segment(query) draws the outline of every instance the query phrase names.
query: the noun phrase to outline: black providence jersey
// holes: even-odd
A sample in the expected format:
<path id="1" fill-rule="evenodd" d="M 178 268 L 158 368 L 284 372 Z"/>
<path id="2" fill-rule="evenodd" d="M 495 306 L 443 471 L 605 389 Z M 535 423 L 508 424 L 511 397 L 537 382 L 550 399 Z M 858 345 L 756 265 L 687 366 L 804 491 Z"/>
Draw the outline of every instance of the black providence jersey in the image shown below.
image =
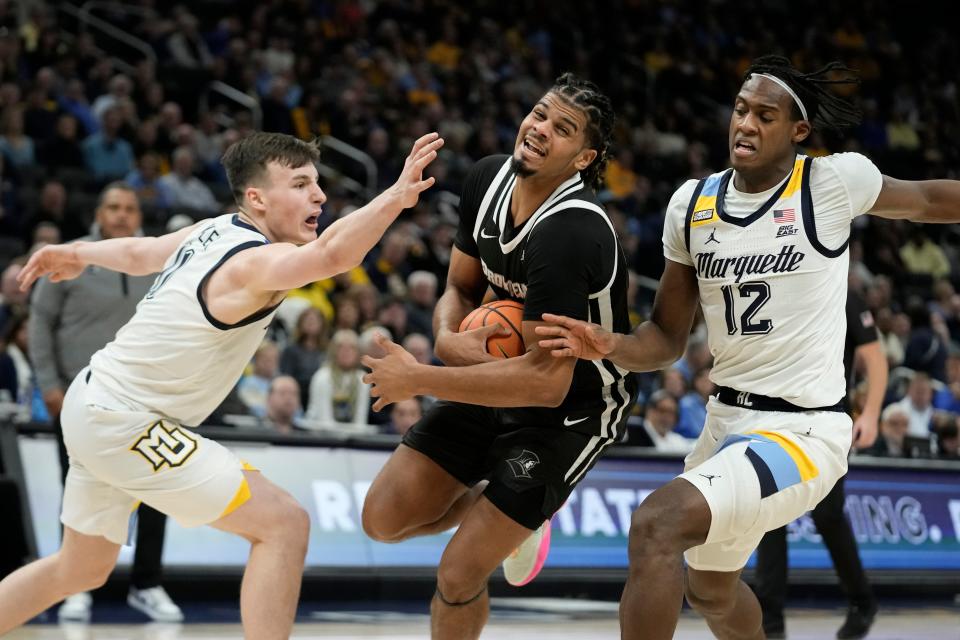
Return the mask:
<path id="1" fill-rule="evenodd" d="M 578 173 L 558 187 L 525 223 L 515 229 L 509 209 L 516 178 L 508 155 L 487 156 L 473 166 L 466 179 L 460 205 L 460 222 L 455 244 L 462 252 L 479 259 L 487 279 L 499 298 L 516 300 L 524 304 L 524 320 L 539 321 L 544 312 L 560 314 L 599 324 L 609 331 L 630 333 L 627 300 L 627 269 L 622 251 L 609 218 Z M 577 361 L 570 390 L 559 408 L 530 407 L 501 410 L 504 422 L 521 426 L 556 426 L 606 438 L 620 438 L 636 394 L 636 377 L 609 361 Z"/>

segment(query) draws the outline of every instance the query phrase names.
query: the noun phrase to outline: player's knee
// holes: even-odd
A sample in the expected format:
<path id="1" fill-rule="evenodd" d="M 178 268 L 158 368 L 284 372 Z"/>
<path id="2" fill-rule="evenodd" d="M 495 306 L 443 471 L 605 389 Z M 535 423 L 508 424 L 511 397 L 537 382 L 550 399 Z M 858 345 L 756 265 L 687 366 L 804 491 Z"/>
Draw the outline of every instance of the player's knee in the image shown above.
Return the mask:
<path id="1" fill-rule="evenodd" d="M 361 512 L 361 522 L 363 530 L 367 536 L 376 541 L 388 543 L 398 542 L 403 539 L 402 530 L 395 524 L 390 516 L 392 510 L 389 505 L 379 498 L 379 494 L 373 493 L 368 493 Z"/>
<path id="2" fill-rule="evenodd" d="M 437 575 L 437 588 L 447 602 L 465 602 L 474 598 L 485 589 L 489 575 L 465 563 L 458 564 L 441 562 Z"/>
<path id="3" fill-rule="evenodd" d="M 629 547 L 632 554 L 643 549 L 663 551 L 672 551 L 676 541 L 670 530 L 669 520 L 670 516 L 669 511 L 655 504 L 649 504 L 644 503 L 632 513 L 629 537 Z"/>
<path id="4" fill-rule="evenodd" d="M 294 499 L 290 498 L 287 504 L 283 505 L 282 527 L 280 527 L 287 542 L 298 547 L 302 547 L 305 553 L 309 539 L 310 521 L 310 517 L 307 511 L 298 503 Z"/>
<path id="5" fill-rule="evenodd" d="M 106 558 L 90 557 L 67 557 L 61 553 L 58 558 L 58 571 L 61 587 L 65 594 L 70 594 L 94 590 L 104 585 L 113 571 L 115 564 L 115 559 L 111 557 Z"/>

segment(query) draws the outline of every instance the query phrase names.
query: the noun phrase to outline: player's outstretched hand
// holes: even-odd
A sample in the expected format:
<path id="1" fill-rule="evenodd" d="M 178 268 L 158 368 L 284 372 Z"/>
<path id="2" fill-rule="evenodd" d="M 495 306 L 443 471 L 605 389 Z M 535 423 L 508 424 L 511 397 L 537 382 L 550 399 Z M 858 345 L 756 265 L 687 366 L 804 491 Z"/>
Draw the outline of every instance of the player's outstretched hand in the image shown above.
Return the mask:
<path id="1" fill-rule="evenodd" d="M 382 334 L 375 334 L 374 341 L 384 350 L 385 354 L 382 358 L 375 358 L 368 355 L 363 357 L 361 363 L 371 371 L 363 376 L 363 382 L 371 385 L 371 396 L 377 398 L 372 408 L 377 412 L 390 404 L 414 397 L 417 393 L 410 383 L 410 371 L 418 364 L 416 360 L 411 354 Z"/>
<path id="2" fill-rule="evenodd" d="M 434 349 L 435 356 L 447 366 L 465 366 L 494 361 L 499 359 L 488 352 L 486 345 L 488 339 L 500 335 L 510 335 L 510 331 L 497 322 L 466 331 L 444 333 L 437 337 Z"/>
<path id="3" fill-rule="evenodd" d="M 58 282 L 73 279 L 81 274 L 85 266 L 77 257 L 76 244 L 46 245 L 32 255 L 26 265 L 17 276 L 17 280 L 22 291 L 27 291 L 38 278 L 49 274 L 51 282 Z"/>
<path id="4" fill-rule="evenodd" d="M 389 189 L 389 193 L 398 199 L 404 209 L 415 206 L 420 194 L 434 184 L 435 180 L 432 176 L 423 180 L 423 171 L 437 156 L 438 150 L 443 146 L 444 141 L 435 131 L 421 137 L 414 144 L 410 154 L 406 158 L 402 172 L 398 179 Z"/>
<path id="5" fill-rule="evenodd" d="M 575 357 L 587 360 L 595 360 L 604 358 L 610 354 L 616 346 L 617 334 L 605 330 L 599 325 L 563 316 L 546 313 L 541 316 L 548 325 L 537 326 L 535 330 L 538 335 L 549 337 L 538 342 L 540 347 L 549 350 L 554 357 Z"/>

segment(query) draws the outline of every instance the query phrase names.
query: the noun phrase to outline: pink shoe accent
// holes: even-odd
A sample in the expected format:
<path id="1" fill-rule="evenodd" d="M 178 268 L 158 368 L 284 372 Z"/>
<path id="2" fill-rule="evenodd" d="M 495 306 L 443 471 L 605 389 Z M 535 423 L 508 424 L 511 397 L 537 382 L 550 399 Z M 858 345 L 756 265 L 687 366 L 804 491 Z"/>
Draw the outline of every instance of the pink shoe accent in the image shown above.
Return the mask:
<path id="1" fill-rule="evenodd" d="M 544 530 L 537 553 L 536 561 L 529 575 L 522 581 L 513 586 L 523 586 L 531 582 L 539 573 L 542 569 L 544 565 L 550 549 L 551 533 L 551 520 L 546 520 L 544 526 Z"/>

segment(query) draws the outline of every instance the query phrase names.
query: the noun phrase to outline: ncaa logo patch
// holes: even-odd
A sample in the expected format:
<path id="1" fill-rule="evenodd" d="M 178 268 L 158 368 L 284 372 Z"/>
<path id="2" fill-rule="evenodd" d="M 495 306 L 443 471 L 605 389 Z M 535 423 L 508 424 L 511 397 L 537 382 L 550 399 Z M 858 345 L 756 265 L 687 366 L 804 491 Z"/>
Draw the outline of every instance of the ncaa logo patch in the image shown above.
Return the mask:
<path id="1" fill-rule="evenodd" d="M 524 449 L 518 457 L 505 461 L 508 463 L 516 478 L 532 478 L 531 473 L 535 466 L 540 463 L 539 457 L 534 453 Z"/>

